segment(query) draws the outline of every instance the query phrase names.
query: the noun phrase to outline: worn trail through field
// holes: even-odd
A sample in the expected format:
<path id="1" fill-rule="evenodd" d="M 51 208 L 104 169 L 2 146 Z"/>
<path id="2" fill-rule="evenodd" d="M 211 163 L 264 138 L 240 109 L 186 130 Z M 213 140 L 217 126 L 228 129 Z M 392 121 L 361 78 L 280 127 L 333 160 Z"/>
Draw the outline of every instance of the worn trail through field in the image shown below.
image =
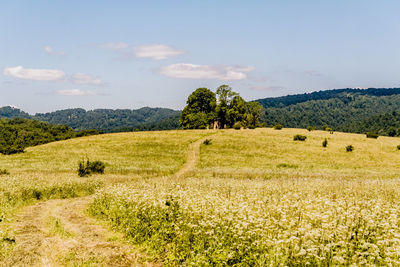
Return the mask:
<path id="1" fill-rule="evenodd" d="M 106 227 L 99 225 L 95 219 L 89 217 L 86 213 L 87 208 L 92 196 L 79 198 L 51 200 L 39 203 L 25 208 L 18 218 L 11 226 L 15 233 L 16 244 L 10 256 L 0 266 L 152 266 L 161 264 L 147 262 L 137 249 L 123 241 L 123 236 L 114 232 Z M 194 169 L 200 157 L 200 147 L 206 136 L 189 145 L 188 153 L 186 162 L 179 171 L 174 174 L 171 178 L 182 178 Z"/>

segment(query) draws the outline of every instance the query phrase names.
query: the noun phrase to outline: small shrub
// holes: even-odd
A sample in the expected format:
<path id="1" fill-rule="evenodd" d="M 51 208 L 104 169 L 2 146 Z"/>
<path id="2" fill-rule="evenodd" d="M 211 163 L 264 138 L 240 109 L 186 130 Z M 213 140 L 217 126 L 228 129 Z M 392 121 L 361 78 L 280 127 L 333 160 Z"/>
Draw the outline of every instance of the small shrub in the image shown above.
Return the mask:
<path id="1" fill-rule="evenodd" d="M 6 169 L 0 169 L 0 175 L 9 175 L 10 174 L 8 170 Z"/>
<path id="2" fill-rule="evenodd" d="M 281 163 L 276 166 L 279 168 L 298 168 L 298 165 L 294 164 Z"/>
<path id="3" fill-rule="evenodd" d="M 367 132 L 366 135 L 367 138 L 372 138 L 376 139 L 380 136 L 379 135 L 373 132 Z"/>
<path id="4" fill-rule="evenodd" d="M 281 130 L 283 127 L 284 126 L 279 123 L 276 124 L 272 127 L 276 130 Z"/>
<path id="5" fill-rule="evenodd" d="M 92 162 L 88 159 L 85 161 L 80 161 L 78 165 L 78 175 L 81 177 L 83 177 L 91 175 L 93 173 L 98 173 L 102 174 L 104 173 L 105 165 L 103 162 L 99 161 L 92 161 Z"/>
<path id="6" fill-rule="evenodd" d="M 315 126 L 307 126 L 307 128 L 306 129 L 311 132 L 311 131 L 316 130 L 317 130 L 317 127 Z"/>
<path id="7" fill-rule="evenodd" d="M 391 128 L 388 132 L 388 136 L 393 137 L 397 135 L 397 130 L 393 128 Z"/>
<path id="8" fill-rule="evenodd" d="M 332 130 L 330 130 L 330 134 L 333 134 L 335 132 Z"/>
<path id="9" fill-rule="evenodd" d="M 308 138 L 306 136 L 300 135 L 298 134 L 294 136 L 293 140 L 296 141 L 304 141 Z"/>
<path id="10" fill-rule="evenodd" d="M 355 148 L 351 145 L 347 145 L 349 146 L 346 146 L 346 152 L 352 152 L 354 149 Z"/>
<path id="11" fill-rule="evenodd" d="M 323 142 L 322 141 L 322 146 L 325 147 L 327 147 L 328 142 L 329 141 L 325 138 Z"/>
<path id="12" fill-rule="evenodd" d="M 399 146 L 398 144 L 397 149 L 400 150 L 400 145 Z"/>
<path id="13" fill-rule="evenodd" d="M 210 145 L 212 143 L 212 139 L 205 139 L 203 143 L 205 145 Z"/>
<path id="14" fill-rule="evenodd" d="M 236 130 L 240 130 L 242 126 L 240 122 L 236 122 L 233 126 L 234 129 Z"/>

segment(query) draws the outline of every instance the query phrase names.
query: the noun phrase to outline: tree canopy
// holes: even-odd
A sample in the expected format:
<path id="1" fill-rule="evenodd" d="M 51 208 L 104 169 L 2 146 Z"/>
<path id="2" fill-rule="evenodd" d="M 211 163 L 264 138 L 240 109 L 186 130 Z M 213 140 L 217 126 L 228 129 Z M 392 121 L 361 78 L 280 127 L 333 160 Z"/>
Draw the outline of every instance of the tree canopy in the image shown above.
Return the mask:
<path id="1" fill-rule="evenodd" d="M 198 88 L 188 97 L 187 104 L 181 114 L 180 123 L 184 129 L 200 129 L 211 128 L 215 126 L 219 128 L 229 128 L 238 123 L 243 127 L 255 128 L 260 125 L 259 121 L 262 111 L 262 106 L 256 102 L 246 102 L 238 93 L 234 92 L 230 86 L 226 85 L 222 85 L 217 88 L 216 93 L 206 88 Z"/>

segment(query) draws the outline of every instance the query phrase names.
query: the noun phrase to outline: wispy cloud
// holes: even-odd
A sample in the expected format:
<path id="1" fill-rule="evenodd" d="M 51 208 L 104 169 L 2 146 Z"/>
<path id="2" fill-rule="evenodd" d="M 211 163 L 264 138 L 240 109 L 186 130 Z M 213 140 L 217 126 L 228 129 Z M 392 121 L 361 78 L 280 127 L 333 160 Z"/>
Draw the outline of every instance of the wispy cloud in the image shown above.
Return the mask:
<path id="1" fill-rule="evenodd" d="M 56 94 L 66 96 L 80 96 L 95 95 L 95 93 L 89 90 L 85 91 L 86 90 L 76 89 L 73 89 L 69 90 L 60 90 L 56 91 Z"/>
<path id="2" fill-rule="evenodd" d="M 45 46 L 44 48 L 47 54 L 52 55 L 60 56 L 64 56 L 65 54 L 65 52 L 61 51 L 54 51 L 52 47 L 48 46 Z"/>
<path id="3" fill-rule="evenodd" d="M 18 66 L 14 67 L 7 67 L 3 69 L 3 73 L 4 75 L 20 79 L 30 80 L 43 81 L 56 81 L 61 80 L 65 78 L 65 74 L 64 72 L 60 70 L 50 69 L 31 69 L 25 68 L 22 66 Z"/>
<path id="4" fill-rule="evenodd" d="M 170 46 L 159 44 L 153 44 L 149 45 L 145 45 L 134 47 L 133 50 L 136 57 L 141 58 L 150 58 L 156 60 L 160 60 L 179 55 L 185 53 L 185 51 L 176 49 L 176 48 Z"/>
<path id="5" fill-rule="evenodd" d="M 116 50 L 120 50 L 125 49 L 129 47 L 129 44 L 124 42 L 107 42 L 109 43 L 102 44 L 101 47 L 107 49 Z"/>
<path id="6" fill-rule="evenodd" d="M 244 67 L 236 66 L 225 66 L 199 65 L 184 63 L 180 63 L 178 64 L 174 64 L 160 68 L 160 74 L 170 77 L 180 78 L 197 79 L 206 79 L 231 80 L 241 80 L 247 78 L 246 73 L 255 69 L 251 66 Z"/>
<path id="7" fill-rule="evenodd" d="M 71 76 L 71 79 L 74 83 L 79 84 L 100 85 L 103 84 L 103 81 L 90 75 L 83 73 L 76 73 Z"/>

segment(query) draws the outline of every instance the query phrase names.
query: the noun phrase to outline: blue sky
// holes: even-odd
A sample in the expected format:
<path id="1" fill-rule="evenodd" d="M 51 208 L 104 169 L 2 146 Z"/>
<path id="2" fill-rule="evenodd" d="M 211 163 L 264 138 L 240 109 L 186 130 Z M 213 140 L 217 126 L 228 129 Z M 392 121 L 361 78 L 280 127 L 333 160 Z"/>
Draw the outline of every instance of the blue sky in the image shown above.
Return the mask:
<path id="1" fill-rule="evenodd" d="M 359 87 L 400 87 L 400 1 L 341 0 L 323 1 L 312 0 L 240 1 L 209 0 L 197 1 L 117 1 L 75 1 L 7 0 L 0 3 L 0 106 L 9 105 L 16 106 L 31 113 L 78 107 L 89 109 L 98 108 L 127 108 L 134 109 L 146 106 L 180 109 L 184 107 L 187 96 L 199 86 L 214 89 L 222 84 L 229 84 L 247 100 L 336 88 Z"/>

